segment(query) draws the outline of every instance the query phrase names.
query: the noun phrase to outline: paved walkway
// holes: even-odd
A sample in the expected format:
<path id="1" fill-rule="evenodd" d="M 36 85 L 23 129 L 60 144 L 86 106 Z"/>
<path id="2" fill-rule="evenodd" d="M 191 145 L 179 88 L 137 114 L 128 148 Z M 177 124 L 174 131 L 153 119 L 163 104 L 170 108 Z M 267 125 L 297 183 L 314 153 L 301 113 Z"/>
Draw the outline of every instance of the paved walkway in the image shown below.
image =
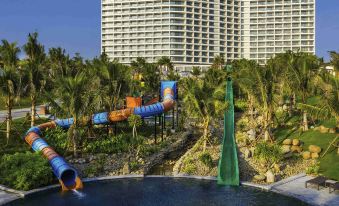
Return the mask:
<path id="1" fill-rule="evenodd" d="M 308 180 L 312 179 L 313 177 L 308 176 L 304 175 L 299 175 L 294 177 L 292 177 L 277 183 L 271 186 L 271 190 L 276 192 L 297 198 L 312 205 L 316 205 L 329 206 L 339 205 L 339 191 L 334 192 L 330 194 L 328 191 L 328 188 L 322 188 L 318 191 L 315 187 L 309 186 L 305 189 L 305 182 Z"/>
<path id="2" fill-rule="evenodd" d="M 20 196 L 16 194 L 12 193 L 10 193 L 0 190 L 0 205 L 6 204 L 7 203 L 13 200 L 20 198 Z"/>
<path id="3" fill-rule="evenodd" d="M 23 108 L 19 109 L 13 109 L 12 112 L 12 118 L 15 119 L 23 117 L 25 117 L 27 113 L 31 113 L 31 108 Z M 6 121 L 5 120 L 7 115 L 7 111 L 6 110 L 2 110 L 1 112 L 0 110 L 0 122 Z M 37 106 L 37 112 L 41 111 L 40 110 L 40 106 Z"/>

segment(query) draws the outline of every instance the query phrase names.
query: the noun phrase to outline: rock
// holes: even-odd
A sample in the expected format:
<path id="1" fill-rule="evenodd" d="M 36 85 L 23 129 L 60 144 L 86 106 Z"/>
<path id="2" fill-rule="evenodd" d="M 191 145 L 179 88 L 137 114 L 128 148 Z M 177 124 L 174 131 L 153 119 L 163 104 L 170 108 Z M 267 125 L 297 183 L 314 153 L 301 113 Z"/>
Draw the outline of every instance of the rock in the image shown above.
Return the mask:
<path id="1" fill-rule="evenodd" d="M 282 144 L 285 145 L 291 145 L 292 144 L 292 140 L 290 139 L 285 139 Z"/>
<path id="2" fill-rule="evenodd" d="M 322 149 L 318 146 L 314 145 L 310 145 L 309 147 L 309 151 L 312 153 L 320 153 Z"/>
<path id="3" fill-rule="evenodd" d="M 328 132 L 332 134 L 335 134 L 336 132 L 336 128 L 330 128 Z"/>
<path id="4" fill-rule="evenodd" d="M 266 176 L 264 175 L 255 175 L 254 178 L 256 181 L 264 181 L 266 178 Z"/>
<path id="5" fill-rule="evenodd" d="M 302 155 L 303 159 L 307 160 L 311 158 L 311 153 L 308 151 L 306 151 L 302 153 Z"/>
<path id="6" fill-rule="evenodd" d="M 248 159 L 249 158 L 253 155 L 252 154 L 251 152 L 247 147 L 244 151 L 244 158 Z"/>
<path id="7" fill-rule="evenodd" d="M 313 159 L 318 159 L 319 158 L 319 154 L 317 153 L 311 153 L 312 160 Z"/>
<path id="8" fill-rule="evenodd" d="M 294 155 L 291 153 L 286 153 L 288 154 L 284 154 L 284 159 L 287 159 L 292 157 Z"/>
<path id="9" fill-rule="evenodd" d="M 131 174 L 129 173 L 131 172 L 130 169 L 129 163 L 125 163 L 123 167 L 123 172 L 122 170 L 123 175 Z"/>
<path id="10" fill-rule="evenodd" d="M 267 170 L 266 177 L 266 182 L 269 183 L 274 183 L 275 181 L 275 176 L 271 170 L 269 170 L 268 172 Z"/>
<path id="11" fill-rule="evenodd" d="M 273 167 L 277 174 L 278 173 L 280 172 L 280 165 L 275 163 L 273 166 Z"/>
<path id="12" fill-rule="evenodd" d="M 282 153 L 285 154 L 290 152 L 291 150 L 291 146 L 289 145 L 284 145 L 280 148 L 282 149 Z"/>
<path id="13" fill-rule="evenodd" d="M 254 129 L 250 129 L 252 130 L 247 131 L 248 138 L 253 141 L 253 139 L 254 141 L 256 137 L 256 133 Z"/>
<path id="14" fill-rule="evenodd" d="M 294 146 L 294 144 L 291 148 L 291 152 L 294 153 L 298 153 L 302 152 L 302 148 L 298 146 Z"/>
<path id="15" fill-rule="evenodd" d="M 294 139 L 293 138 L 292 143 L 294 146 L 299 146 L 300 144 L 300 140 L 296 139 Z"/>
<path id="16" fill-rule="evenodd" d="M 322 125 L 319 127 L 319 132 L 322 133 L 328 133 L 329 132 L 329 128 L 326 127 Z"/>

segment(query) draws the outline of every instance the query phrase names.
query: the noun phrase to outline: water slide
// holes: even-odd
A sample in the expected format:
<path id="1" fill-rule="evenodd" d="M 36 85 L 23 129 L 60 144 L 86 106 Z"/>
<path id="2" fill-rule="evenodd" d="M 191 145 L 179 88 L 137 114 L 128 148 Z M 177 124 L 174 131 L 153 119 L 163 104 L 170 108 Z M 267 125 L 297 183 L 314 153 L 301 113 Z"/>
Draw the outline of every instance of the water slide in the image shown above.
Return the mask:
<path id="1" fill-rule="evenodd" d="M 40 151 L 49 161 L 55 175 L 58 179 L 64 191 L 75 189 L 81 189 L 83 185 L 75 169 L 71 166 L 58 154 L 47 143 L 42 137 L 42 131 L 48 128 L 54 128 L 59 126 L 67 130 L 72 125 L 74 121 L 72 117 L 67 119 L 59 119 L 36 126 L 29 129 L 23 139 L 31 146 L 34 151 Z M 115 111 L 94 114 L 90 119 L 91 123 L 96 125 L 107 124 L 126 120 L 131 114 L 139 115 L 142 117 L 146 117 L 158 115 L 171 110 L 174 106 L 177 95 L 177 81 L 161 81 L 161 96 L 164 102 L 158 102 L 150 105 L 124 109 Z"/>
<path id="2" fill-rule="evenodd" d="M 219 185 L 230 185 L 239 186 L 239 173 L 238 162 L 237 151 L 235 142 L 234 127 L 234 113 L 233 94 L 232 81 L 229 77 L 227 81 L 226 92 L 226 101 L 230 104 L 227 110 L 224 114 L 224 134 L 222 146 L 221 151 L 221 155 L 219 160 L 218 171 L 218 176 L 217 180 Z"/>

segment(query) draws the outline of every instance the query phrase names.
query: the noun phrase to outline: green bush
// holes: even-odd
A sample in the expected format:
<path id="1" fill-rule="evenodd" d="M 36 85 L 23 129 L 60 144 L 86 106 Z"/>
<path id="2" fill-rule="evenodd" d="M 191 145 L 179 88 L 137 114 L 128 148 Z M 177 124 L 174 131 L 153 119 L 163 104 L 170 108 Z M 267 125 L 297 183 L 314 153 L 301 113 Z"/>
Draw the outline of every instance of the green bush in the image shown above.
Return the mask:
<path id="1" fill-rule="evenodd" d="M 51 145 L 55 150 L 55 151 L 62 155 L 66 153 L 68 145 L 68 134 L 66 130 L 64 130 L 60 127 L 55 127 L 57 128 L 46 130 L 44 135 L 45 135 L 46 140 L 50 146 Z"/>
<path id="2" fill-rule="evenodd" d="M 194 173 L 197 169 L 196 165 L 195 164 L 193 159 L 192 158 L 188 158 L 183 161 L 184 166 L 182 170 L 184 173 L 189 174 L 194 174 Z"/>
<path id="3" fill-rule="evenodd" d="M 114 136 L 110 136 L 106 138 L 101 138 L 94 141 L 88 142 L 86 144 L 84 148 L 85 153 L 86 152 L 93 153 L 109 153 L 107 154 L 122 152 L 127 152 L 129 149 L 129 138 L 128 136 L 124 134 L 119 134 L 121 135 Z"/>
<path id="4" fill-rule="evenodd" d="M 25 152 L 27 153 L 16 153 L 12 155 L 5 154 L 1 157 L 0 166 L 0 184 L 3 184 L 18 190 L 28 190 L 51 184 L 53 181 L 53 174 L 47 160 L 42 157 L 41 154 L 37 153 Z"/>
<path id="5" fill-rule="evenodd" d="M 259 143 L 256 145 L 255 152 L 254 156 L 261 161 L 262 161 L 265 163 L 270 163 L 268 164 L 276 163 L 280 162 L 282 160 L 283 156 L 281 149 L 279 145 L 269 144 L 265 142 L 261 142 L 263 143 Z"/>
<path id="6" fill-rule="evenodd" d="M 235 102 L 234 108 L 236 112 L 242 112 L 246 110 L 248 106 L 248 102 L 247 104 L 246 100 L 242 100 L 240 99 L 236 101 Z"/>
<path id="7" fill-rule="evenodd" d="M 138 162 L 136 161 L 131 161 L 129 164 L 131 172 L 132 171 L 136 171 L 139 167 L 140 166 Z"/>
<path id="8" fill-rule="evenodd" d="M 214 167 L 213 166 L 213 160 L 211 156 L 208 152 L 204 152 L 199 155 L 199 160 L 206 166 L 210 168 Z"/>
<path id="9" fill-rule="evenodd" d="M 317 175 L 319 174 L 320 166 L 320 162 L 316 162 L 316 163 L 306 168 L 306 174 L 311 175 Z"/>

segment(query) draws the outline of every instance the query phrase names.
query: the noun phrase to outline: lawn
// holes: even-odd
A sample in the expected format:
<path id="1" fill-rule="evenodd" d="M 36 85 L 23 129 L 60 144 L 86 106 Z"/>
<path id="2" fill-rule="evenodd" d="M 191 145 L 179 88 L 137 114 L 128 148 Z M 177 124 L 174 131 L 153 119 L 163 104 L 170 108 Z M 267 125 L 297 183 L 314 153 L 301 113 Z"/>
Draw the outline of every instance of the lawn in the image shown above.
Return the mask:
<path id="1" fill-rule="evenodd" d="M 311 130 L 302 133 L 298 130 L 294 131 L 292 127 L 287 127 L 283 128 L 280 128 L 276 130 L 274 134 L 278 141 L 280 142 L 287 138 L 294 139 L 294 138 L 299 139 L 304 142 L 303 149 L 308 151 L 308 146 L 313 144 L 321 147 L 322 149 L 320 156 L 322 155 L 329 145 L 329 144 L 336 136 L 336 134 L 322 133 L 311 129 Z M 320 158 L 320 173 L 327 177 L 339 180 L 339 156 L 336 149 L 332 147 L 332 149 L 328 151 L 326 155 L 322 158 Z"/>

